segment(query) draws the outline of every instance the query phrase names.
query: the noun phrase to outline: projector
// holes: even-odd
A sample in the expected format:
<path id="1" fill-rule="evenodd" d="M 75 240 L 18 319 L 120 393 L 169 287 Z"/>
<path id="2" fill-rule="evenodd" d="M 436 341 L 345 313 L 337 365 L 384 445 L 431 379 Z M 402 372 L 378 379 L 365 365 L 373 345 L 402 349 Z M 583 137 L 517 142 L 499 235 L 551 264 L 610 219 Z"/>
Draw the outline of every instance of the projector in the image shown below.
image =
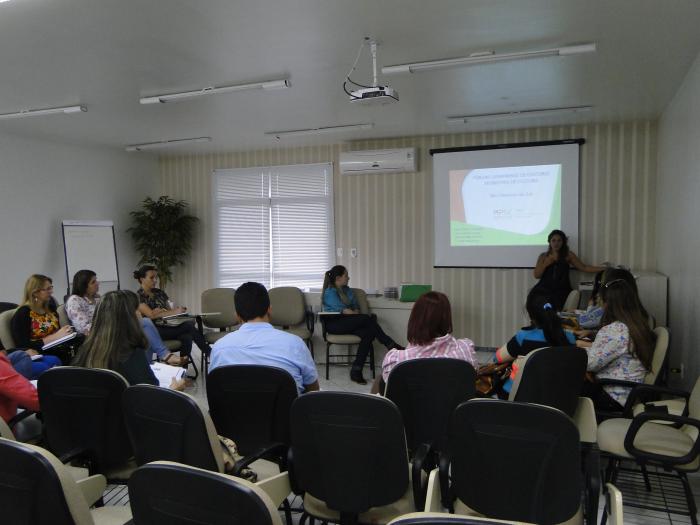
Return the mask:
<path id="1" fill-rule="evenodd" d="M 364 105 L 384 105 L 400 101 L 398 91 L 390 87 L 382 86 L 375 86 L 373 87 L 363 88 L 351 92 L 350 102 L 353 102 Z"/>

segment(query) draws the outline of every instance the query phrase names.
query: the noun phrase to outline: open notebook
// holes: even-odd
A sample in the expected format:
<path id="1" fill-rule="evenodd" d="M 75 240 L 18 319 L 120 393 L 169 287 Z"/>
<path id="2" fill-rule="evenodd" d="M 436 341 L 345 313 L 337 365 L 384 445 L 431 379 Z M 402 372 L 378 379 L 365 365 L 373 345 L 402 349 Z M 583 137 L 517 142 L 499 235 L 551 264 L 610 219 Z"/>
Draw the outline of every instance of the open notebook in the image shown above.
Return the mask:
<path id="1" fill-rule="evenodd" d="M 173 379 L 181 379 L 185 374 L 185 368 L 171 366 L 164 363 L 155 363 L 150 365 L 153 372 L 159 382 L 159 386 L 168 388 L 170 385 Z"/>

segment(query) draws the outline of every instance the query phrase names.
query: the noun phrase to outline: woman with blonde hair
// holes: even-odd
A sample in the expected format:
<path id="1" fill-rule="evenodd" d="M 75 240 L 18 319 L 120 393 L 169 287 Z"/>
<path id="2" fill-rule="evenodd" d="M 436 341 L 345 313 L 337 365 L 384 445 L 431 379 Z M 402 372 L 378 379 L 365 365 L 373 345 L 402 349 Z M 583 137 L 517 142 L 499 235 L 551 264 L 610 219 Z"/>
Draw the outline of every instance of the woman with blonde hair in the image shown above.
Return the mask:
<path id="1" fill-rule="evenodd" d="M 25 284 L 24 293 L 21 306 L 17 310 L 11 320 L 11 329 L 16 347 L 26 349 L 32 355 L 44 354 L 43 347 L 61 338 L 71 334 L 74 329 L 70 326 L 60 327 L 59 319 L 52 296 L 53 287 L 51 278 L 40 274 L 34 274 L 29 277 Z M 74 348 L 82 341 L 82 337 L 76 335 L 74 339 L 53 347 L 47 351 L 48 354 L 57 356 L 64 364 L 68 363 L 72 357 Z"/>
<path id="2" fill-rule="evenodd" d="M 158 386 L 159 384 L 146 358 L 146 349 L 149 344 L 144 332 L 137 311 L 140 301 L 135 293 L 127 290 L 107 292 L 96 308 L 89 335 L 81 347 L 75 364 L 82 367 L 108 369 L 113 370 L 124 376 L 130 385 L 144 383 Z M 180 389 L 184 388 L 184 381 L 173 380 L 171 388 Z"/>

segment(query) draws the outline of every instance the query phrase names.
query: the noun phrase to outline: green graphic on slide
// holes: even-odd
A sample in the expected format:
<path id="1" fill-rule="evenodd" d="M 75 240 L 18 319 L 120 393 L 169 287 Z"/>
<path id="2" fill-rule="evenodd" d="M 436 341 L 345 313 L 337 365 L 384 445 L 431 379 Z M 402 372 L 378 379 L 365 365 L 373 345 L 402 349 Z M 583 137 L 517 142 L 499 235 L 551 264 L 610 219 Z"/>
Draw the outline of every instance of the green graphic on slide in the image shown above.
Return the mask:
<path id="1" fill-rule="evenodd" d="M 551 213 L 547 225 L 539 232 L 535 234 L 524 234 L 483 226 L 467 224 L 460 221 L 450 221 L 450 231 L 451 237 L 450 244 L 455 247 L 460 246 L 520 246 L 547 245 L 547 236 L 550 231 L 561 227 L 561 173 L 558 172 L 551 207 Z"/>

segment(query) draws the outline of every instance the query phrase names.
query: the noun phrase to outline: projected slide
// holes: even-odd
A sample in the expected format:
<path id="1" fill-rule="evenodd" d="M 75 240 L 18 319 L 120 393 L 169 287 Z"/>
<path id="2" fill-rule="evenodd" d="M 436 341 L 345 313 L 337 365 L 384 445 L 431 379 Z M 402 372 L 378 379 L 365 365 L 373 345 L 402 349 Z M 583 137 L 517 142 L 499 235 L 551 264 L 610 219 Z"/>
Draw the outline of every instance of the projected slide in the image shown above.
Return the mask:
<path id="1" fill-rule="evenodd" d="M 450 245 L 454 247 L 487 246 L 518 246 L 547 245 L 546 237 L 550 231 L 561 227 L 561 164 L 536 165 L 453 170 L 449 170 L 450 212 Z"/>

